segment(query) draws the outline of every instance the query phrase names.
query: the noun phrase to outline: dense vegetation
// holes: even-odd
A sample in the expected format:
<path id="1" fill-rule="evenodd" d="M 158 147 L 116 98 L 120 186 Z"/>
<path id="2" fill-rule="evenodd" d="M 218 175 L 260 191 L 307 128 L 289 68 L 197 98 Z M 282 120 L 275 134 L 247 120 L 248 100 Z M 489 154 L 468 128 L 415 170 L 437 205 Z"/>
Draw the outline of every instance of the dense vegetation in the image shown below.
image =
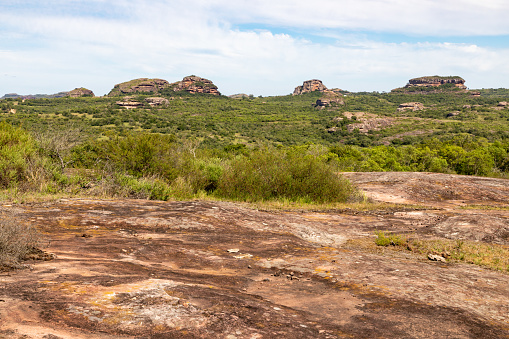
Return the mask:
<path id="1" fill-rule="evenodd" d="M 313 104 L 321 95 L 317 92 L 296 96 L 230 98 L 226 97 L 164 91 L 161 95 L 170 100 L 169 106 L 152 107 L 143 100 L 151 94 L 137 95 L 133 98 L 145 104 L 142 108 L 127 110 L 117 105 L 118 97 L 36 99 L 21 101 L 13 99 L 0 100 L 0 185 L 7 194 L 15 195 L 19 192 L 31 192 L 143 197 L 155 199 L 187 198 L 213 196 L 219 198 L 250 201 L 275 199 L 308 202 L 345 201 L 355 196 L 353 189 L 336 172 L 341 171 L 427 171 L 475 175 L 509 177 L 509 106 L 497 106 L 500 101 L 509 101 L 508 91 L 499 90 L 480 90 L 480 97 L 457 91 L 415 94 L 401 93 L 347 93 L 344 104 L 317 110 Z M 397 111 L 398 105 L 406 102 L 421 102 L 425 107 L 421 110 Z M 377 119 L 386 121 L 385 125 L 360 131 L 359 125 Z"/>

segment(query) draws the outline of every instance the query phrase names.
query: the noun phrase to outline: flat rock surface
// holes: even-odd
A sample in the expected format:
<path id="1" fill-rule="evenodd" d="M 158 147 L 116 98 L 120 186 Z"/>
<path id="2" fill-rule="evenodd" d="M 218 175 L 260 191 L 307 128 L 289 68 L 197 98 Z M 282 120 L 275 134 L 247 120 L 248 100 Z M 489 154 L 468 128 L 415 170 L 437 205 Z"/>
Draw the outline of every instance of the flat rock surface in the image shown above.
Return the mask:
<path id="1" fill-rule="evenodd" d="M 374 230 L 384 230 L 418 234 L 423 237 L 475 240 L 509 246 L 509 180 L 422 173 L 346 173 L 348 178 L 374 200 L 419 206 L 402 205 L 373 211 L 341 210 L 323 212 L 265 211 L 251 209 L 239 204 L 207 201 L 167 202 L 139 200 L 107 200 L 63 199 L 56 202 L 2 207 L 29 221 L 40 229 L 48 243 L 45 250 L 56 255 L 55 260 L 27 262 L 29 269 L 0 273 L 0 337 L 5 338 L 301 338 L 509 338 L 509 274 L 462 263 L 435 261 L 407 252 L 371 251 L 352 245 L 352 239 L 374 239 Z"/>

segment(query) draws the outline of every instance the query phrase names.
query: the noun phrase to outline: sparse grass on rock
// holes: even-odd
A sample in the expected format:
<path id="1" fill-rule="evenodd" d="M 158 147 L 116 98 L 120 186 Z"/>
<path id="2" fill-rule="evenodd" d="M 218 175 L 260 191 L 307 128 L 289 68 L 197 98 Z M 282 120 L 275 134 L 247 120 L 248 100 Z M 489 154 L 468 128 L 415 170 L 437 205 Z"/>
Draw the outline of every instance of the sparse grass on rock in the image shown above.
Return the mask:
<path id="1" fill-rule="evenodd" d="M 390 234 L 386 232 L 378 232 L 374 243 L 379 246 L 384 246 L 389 248 L 393 247 L 398 250 L 406 250 L 420 254 L 425 255 L 433 254 L 441 256 L 448 261 L 458 261 L 473 264 L 491 269 L 509 273 L 509 247 L 503 245 L 461 240 L 439 239 L 429 239 L 409 238 L 403 235 L 395 234 Z"/>

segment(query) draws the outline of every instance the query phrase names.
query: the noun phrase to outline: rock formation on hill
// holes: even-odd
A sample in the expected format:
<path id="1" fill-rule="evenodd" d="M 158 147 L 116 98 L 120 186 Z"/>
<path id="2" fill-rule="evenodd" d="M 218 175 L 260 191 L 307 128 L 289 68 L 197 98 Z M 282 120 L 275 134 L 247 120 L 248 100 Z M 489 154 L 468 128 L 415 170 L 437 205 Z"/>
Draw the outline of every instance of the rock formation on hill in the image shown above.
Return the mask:
<path id="1" fill-rule="evenodd" d="M 90 90 L 82 87 L 80 88 L 76 88 L 73 90 L 69 92 L 69 97 L 74 97 L 72 98 L 81 97 L 93 97 L 95 96 L 93 92 L 93 91 Z"/>
<path id="2" fill-rule="evenodd" d="M 193 75 L 184 77 L 182 81 L 177 82 L 170 85 L 174 91 L 185 91 L 191 93 L 203 93 L 216 95 L 220 95 L 217 86 L 214 85 L 213 82 L 207 79 L 203 78 Z"/>
<path id="3" fill-rule="evenodd" d="M 330 90 L 324 85 L 321 80 L 315 79 L 311 79 L 313 80 L 304 81 L 302 86 L 297 86 L 293 93 L 294 96 L 316 91 L 318 92 L 322 92 L 323 96 L 317 100 L 314 106 L 321 109 L 336 104 L 344 104 L 342 96 L 339 89 Z"/>
<path id="4" fill-rule="evenodd" d="M 128 109 L 143 108 L 146 106 L 144 102 L 141 101 L 136 99 L 132 96 L 127 96 L 120 100 L 115 103 L 120 107 Z M 169 100 L 165 98 L 161 97 L 150 97 L 143 100 L 151 107 L 165 106 L 169 104 Z"/>
<path id="5" fill-rule="evenodd" d="M 446 84 L 452 84 L 456 87 L 462 89 L 468 88 L 464 85 L 465 81 L 464 79 L 458 76 L 426 76 L 424 77 L 415 78 L 409 80 L 409 83 L 405 86 L 406 88 L 411 87 L 437 87 Z"/>
<path id="6" fill-rule="evenodd" d="M 15 93 L 10 93 L 6 94 L 0 98 L 0 100 L 3 99 L 20 99 L 24 100 L 29 99 L 45 99 L 60 98 L 68 96 L 69 92 L 57 92 L 59 93 L 51 94 L 39 94 L 31 95 L 33 94 L 26 95 L 22 95 Z"/>
<path id="7" fill-rule="evenodd" d="M 109 96 L 117 96 L 126 94 L 135 93 L 154 92 L 156 93 L 160 90 L 169 87 L 169 82 L 165 80 L 161 79 L 156 79 L 140 78 L 136 79 L 115 85 L 108 95 Z"/>
<path id="8" fill-rule="evenodd" d="M 315 106 L 317 108 L 323 109 L 324 108 L 330 106 L 339 105 L 343 105 L 344 101 L 341 94 L 336 93 L 328 90 L 325 90 L 322 97 L 316 101 Z"/>
<path id="9" fill-rule="evenodd" d="M 297 86 L 294 91 L 292 95 L 300 95 L 306 93 L 315 91 L 319 91 L 323 92 L 323 91 L 327 90 L 327 87 L 323 84 L 321 80 L 315 79 L 311 79 L 313 80 L 304 81 L 302 86 Z"/>
<path id="10" fill-rule="evenodd" d="M 164 89 L 169 88 L 176 92 L 179 91 L 185 91 L 191 93 L 204 93 L 216 95 L 220 95 L 220 94 L 216 86 L 209 80 L 194 75 L 190 76 L 184 77 L 182 81 L 175 82 L 170 84 L 168 81 L 161 79 L 154 79 L 142 78 L 129 81 L 115 85 L 108 95 L 109 96 L 117 96 L 136 93 L 157 93 Z"/>
<path id="11" fill-rule="evenodd" d="M 407 110 L 415 111 L 424 109 L 424 105 L 422 103 L 418 102 L 410 102 L 406 103 L 401 103 L 397 109 L 398 112 L 409 111 Z"/>

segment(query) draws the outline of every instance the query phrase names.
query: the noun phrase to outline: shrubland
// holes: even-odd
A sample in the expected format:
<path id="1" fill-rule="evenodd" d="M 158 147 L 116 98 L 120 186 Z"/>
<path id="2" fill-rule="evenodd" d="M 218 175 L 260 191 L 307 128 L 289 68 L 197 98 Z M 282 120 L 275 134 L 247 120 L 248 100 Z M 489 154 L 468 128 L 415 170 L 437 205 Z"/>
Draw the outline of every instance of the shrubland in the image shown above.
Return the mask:
<path id="1" fill-rule="evenodd" d="M 456 91 L 448 93 L 348 93 L 343 104 L 319 110 L 312 106 L 321 93 L 308 93 L 300 96 L 248 97 L 237 99 L 220 96 L 168 92 L 161 94 L 171 101 L 169 105 L 155 108 L 147 104 L 142 108 L 127 110 L 116 105 L 117 97 L 37 99 L 21 101 L 10 99 L 0 101 L 0 185 L 6 197 L 17 197 L 29 195 L 85 195 L 171 199 L 209 198 L 248 201 L 267 201 L 274 200 L 313 203 L 341 202 L 358 199 L 354 189 L 337 173 L 343 171 L 421 171 L 504 177 L 509 177 L 509 108 L 496 106 L 501 101 L 509 101 L 505 90 L 483 90 L 488 94 L 477 97 Z M 350 127 L 361 122 L 361 112 L 367 116 L 388 119 L 392 122 L 387 126 L 362 133 Z M 397 112 L 397 106 L 403 102 L 422 102 L 424 110 Z M 133 96 L 142 103 L 152 93 Z M 449 117 L 450 112 L 460 113 Z"/>

